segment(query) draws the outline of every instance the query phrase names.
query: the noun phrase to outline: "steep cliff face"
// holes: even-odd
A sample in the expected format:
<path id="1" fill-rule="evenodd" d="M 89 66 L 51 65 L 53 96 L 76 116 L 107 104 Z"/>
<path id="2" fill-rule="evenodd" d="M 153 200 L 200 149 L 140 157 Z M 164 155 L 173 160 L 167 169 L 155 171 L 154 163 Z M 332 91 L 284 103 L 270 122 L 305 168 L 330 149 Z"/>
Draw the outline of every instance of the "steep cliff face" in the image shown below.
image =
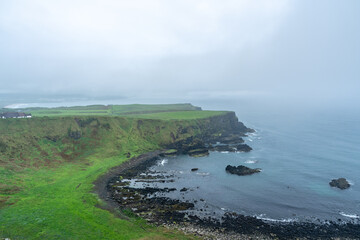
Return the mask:
<path id="1" fill-rule="evenodd" d="M 222 115 L 214 116 L 204 120 L 203 124 L 206 131 L 202 133 L 205 134 L 212 134 L 216 133 L 227 134 L 244 134 L 255 131 L 251 129 L 246 127 L 242 122 L 239 122 L 234 112 L 228 112 Z"/>
<path id="2" fill-rule="evenodd" d="M 73 161 L 97 151 L 105 149 L 108 155 L 116 155 L 126 150 L 129 157 L 134 153 L 149 151 L 170 146 L 180 142 L 192 142 L 232 134 L 243 134 L 251 130 L 239 122 L 234 112 L 227 112 L 223 114 L 210 117 L 188 120 L 165 120 L 142 119 L 115 117 L 73 117 L 18 119 L 0 120 L 0 165 L 7 166 L 17 164 L 24 167 L 30 167 L 49 166 L 66 161 Z"/>
<path id="3" fill-rule="evenodd" d="M 249 132 L 253 132 L 254 130 L 246 127 L 242 122 L 239 122 L 234 112 L 224 112 L 224 114 L 213 116 L 211 117 L 188 121 L 176 121 L 174 128 L 170 129 L 170 135 L 171 139 L 167 139 L 167 141 L 161 142 L 160 146 L 167 148 L 178 149 L 180 153 L 187 153 L 192 150 L 201 148 L 210 143 L 214 143 L 226 139 L 240 144 L 243 140 L 240 138 Z"/>
<path id="4" fill-rule="evenodd" d="M 100 117 L 96 116 L 86 117 L 35 117 L 31 119 L 0 119 L 0 235 L 13 239 L 19 238 L 28 239 L 36 238 L 51 239 L 55 238 L 70 239 L 138 239 L 146 237 L 143 226 L 134 225 L 134 221 L 127 221 L 116 219 L 114 215 L 94 207 L 104 205 L 93 193 L 93 182 L 101 176 L 109 172 L 114 167 L 132 162 L 126 160 L 144 153 L 164 148 L 169 145 L 183 140 L 193 144 L 199 142 L 207 136 L 218 136 L 240 128 L 235 115 L 226 113 L 216 117 L 199 118 L 196 116 L 213 116 L 218 114 L 194 112 L 190 120 L 186 120 L 181 116 L 183 120 L 161 120 L 118 117 Z M 162 234 L 160 229 L 149 229 L 149 237 L 165 239 L 168 233 Z M 44 225 L 39 219 L 47 219 Z M 189 111 L 185 117 L 189 118 Z"/>

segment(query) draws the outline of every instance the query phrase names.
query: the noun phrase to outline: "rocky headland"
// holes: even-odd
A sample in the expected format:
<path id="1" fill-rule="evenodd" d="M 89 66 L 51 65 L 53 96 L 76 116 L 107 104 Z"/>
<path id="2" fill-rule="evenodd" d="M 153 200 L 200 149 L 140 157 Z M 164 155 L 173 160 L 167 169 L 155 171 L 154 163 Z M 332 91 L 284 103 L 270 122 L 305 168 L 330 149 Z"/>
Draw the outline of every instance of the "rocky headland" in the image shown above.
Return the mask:
<path id="1" fill-rule="evenodd" d="M 175 135 L 172 142 L 163 145 L 165 150 L 148 153 L 131 159 L 123 164 L 113 169 L 107 174 L 98 179 L 95 183 L 97 192 L 108 204 L 106 208 L 112 211 L 116 209 L 128 210 L 154 224 L 178 229 L 184 232 L 194 234 L 207 239 L 334 239 L 338 238 L 347 239 L 356 239 L 360 234 L 360 226 L 355 223 L 329 222 L 325 224 L 320 222 L 292 222 L 288 223 L 270 222 L 251 216 L 246 216 L 232 212 L 225 212 L 221 218 L 210 217 L 200 214 L 207 211 L 206 202 L 203 198 L 192 201 L 180 199 L 167 198 L 165 193 L 177 192 L 181 193 L 193 190 L 186 188 L 161 188 L 154 185 L 148 186 L 149 183 L 164 183 L 176 181 L 171 174 L 162 172 L 145 172 L 149 167 L 153 165 L 163 157 L 169 157 L 181 154 L 187 154 L 194 157 L 206 156 L 211 151 L 239 151 L 248 152 L 252 148 L 245 144 L 243 138 L 246 134 L 253 131 L 237 121 L 235 115 L 229 114 L 225 117 L 215 117 L 206 121 L 204 125 L 200 126 L 201 134 L 182 139 Z M 227 171 L 234 174 L 247 175 L 259 172 L 261 169 L 252 169 L 242 166 L 235 167 L 228 165 Z M 178 134 L 185 133 L 190 129 L 179 127 Z M 132 182 L 144 187 L 133 187 Z M 188 171 L 197 172 L 197 167 Z M 126 218 L 126 214 L 119 214 L 120 217 Z"/>

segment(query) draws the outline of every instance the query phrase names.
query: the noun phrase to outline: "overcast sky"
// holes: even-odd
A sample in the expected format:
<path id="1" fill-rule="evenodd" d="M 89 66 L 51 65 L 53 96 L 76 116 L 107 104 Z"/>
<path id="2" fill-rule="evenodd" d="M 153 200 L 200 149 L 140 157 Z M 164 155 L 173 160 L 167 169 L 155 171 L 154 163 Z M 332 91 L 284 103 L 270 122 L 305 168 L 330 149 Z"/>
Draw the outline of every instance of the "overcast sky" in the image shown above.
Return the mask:
<path id="1" fill-rule="evenodd" d="M 94 97 L 113 96 L 131 98 L 143 96 L 158 98 L 182 98 L 186 101 L 195 98 L 236 98 L 240 96 L 278 96 L 302 99 L 313 99 L 326 102 L 330 100 L 350 102 L 360 98 L 360 0 L 354 0 L 163 0 L 61 0 L 5 0 L 0 2 L 0 95 L 29 93 L 37 95 L 80 95 Z"/>

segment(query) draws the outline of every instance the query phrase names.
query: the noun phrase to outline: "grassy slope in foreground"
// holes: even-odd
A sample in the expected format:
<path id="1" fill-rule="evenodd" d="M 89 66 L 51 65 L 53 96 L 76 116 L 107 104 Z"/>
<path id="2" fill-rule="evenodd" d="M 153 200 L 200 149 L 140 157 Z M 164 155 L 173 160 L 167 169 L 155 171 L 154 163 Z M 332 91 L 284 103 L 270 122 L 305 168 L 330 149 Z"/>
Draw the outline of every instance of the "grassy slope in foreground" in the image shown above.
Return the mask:
<path id="1" fill-rule="evenodd" d="M 178 139 L 183 139 L 201 133 L 201 127 L 209 121 L 205 117 L 211 116 L 210 112 L 198 113 L 193 112 L 198 115 L 196 119 L 164 121 L 159 120 L 113 117 L 66 117 L 0 120 L 0 237 L 14 239 L 162 239 L 173 238 L 180 239 L 189 237 L 176 232 L 150 226 L 145 221 L 135 217 L 130 217 L 128 221 L 119 218 L 108 212 L 97 207 L 103 204 L 92 191 L 94 181 L 109 169 L 127 160 L 126 156 L 129 151 L 134 156 L 160 148 L 164 144 L 173 141 L 173 136 L 177 134 Z M 176 131 L 180 128 L 188 128 L 187 133 L 178 135 Z M 171 119 L 179 117 L 178 113 L 170 113 L 166 116 Z M 221 114 L 214 111 L 214 115 Z"/>

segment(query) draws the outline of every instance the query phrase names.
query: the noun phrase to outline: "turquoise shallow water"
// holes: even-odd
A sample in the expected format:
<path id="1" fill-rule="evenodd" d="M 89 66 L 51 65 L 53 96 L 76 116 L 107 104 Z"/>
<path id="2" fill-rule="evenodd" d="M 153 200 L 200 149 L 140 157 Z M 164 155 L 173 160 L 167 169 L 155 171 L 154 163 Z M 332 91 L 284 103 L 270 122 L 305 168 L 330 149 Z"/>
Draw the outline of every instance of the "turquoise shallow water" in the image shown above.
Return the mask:
<path id="1" fill-rule="evenodd" d="M 212 214 L 224 211 L 232 211 L 265 219 L 285 221 L 300 220 L 328 220 L 359 221 L 360 207 L 360 116 L 357 112 L 297 111 L 248 111 L 240 108 L 236 111 L 240 120 L 245 120 L 246 125 L 253 128 L 257 131 L 245 139 L 248 144 L 253 147 L 253 151 L 246 153 L 226 153 L 212 152 L 209 157 L 197 158 L 182 156 L 167 159 L 151 169 L 158 171 L 164 171 L 175 175 L 175 182 L 166 185 L 180 189 L 184 187 L 191 189 L 186 192 L 171 192 L 168 196 L 192 201 L 197 200 L 205 206 Z M 224 168 L 228 165 L 245 165 L 249 167 L 262 169 L 261 173 L 248 176 L 237 176 L 226 173 Z M 349 190 L 340 190 L 329 186 L 330 179 L 344 177 L 348 179 L 352 185 Z M 190 168 L 199 168 L 199 172 L 191 172 Z"/>

